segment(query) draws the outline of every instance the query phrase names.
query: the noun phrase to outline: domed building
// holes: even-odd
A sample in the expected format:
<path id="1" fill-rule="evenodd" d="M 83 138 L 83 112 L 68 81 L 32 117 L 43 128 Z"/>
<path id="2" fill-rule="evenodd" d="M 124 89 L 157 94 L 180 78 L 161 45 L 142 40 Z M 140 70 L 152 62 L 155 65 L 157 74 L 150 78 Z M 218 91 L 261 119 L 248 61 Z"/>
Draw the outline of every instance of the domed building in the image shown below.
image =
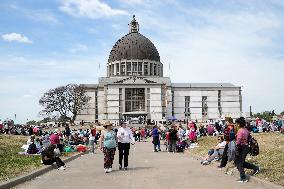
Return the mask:
<path id="1" fill-rule="evenodd" d="M 157 122 L 169 120 L 179 120 L 183 121 L 194 120 L 201 121 L 219 119 L 228 116 L 235 118 L 240 117 L 242 110 L 242 102 L 241 87 L 228 83 L 171 83 L 170 77 L 163 77 L 163 64 L 160 60 L 160 56 L 158 51 L 154 44 L 146 37 L 139 32 L 139 25 L 134 16 L 129 25 L 129 33 L 118 40 L 111 49 L 107 65 L 107 77 L 103 77 L 99 78 L 99 84 L 81 84 L 86 88 L 91 99 L 88 106 L 83 110 L 80 113 L 77 117 L 77 122 L 97 122 L 105 120 L 109 120 L 116 124 L 122 121 L 128 121 L 134 124 L 142 124 L 146 122 Z"/>

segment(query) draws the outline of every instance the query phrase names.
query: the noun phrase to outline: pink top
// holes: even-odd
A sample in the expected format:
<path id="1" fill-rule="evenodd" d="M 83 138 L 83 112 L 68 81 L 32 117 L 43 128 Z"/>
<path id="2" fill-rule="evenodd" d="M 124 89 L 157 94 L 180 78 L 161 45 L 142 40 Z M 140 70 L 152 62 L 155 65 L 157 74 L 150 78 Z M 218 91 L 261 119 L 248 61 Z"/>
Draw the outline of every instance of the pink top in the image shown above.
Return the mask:
<path id="1" fill-rule="evenodd" d="M 248 145 L 248 138 L 250 133 L 249 132 L 246 128 L 240 128 L 237 133 L 236 144 L 239 145 Z"/>
<path id="2" fill-rule="evenodd" d="M 140 133 L 141 137 L 145 137 L 145 130 L 143 129 L 141 129 Z"/>
<path id="3" fill-rule="evenodd" d="M 50 143 L 53 145 L 61 143 L 60 142 L 59 136 L 57 134 L 53 134 L 49 137 L 50 141 Z"/>

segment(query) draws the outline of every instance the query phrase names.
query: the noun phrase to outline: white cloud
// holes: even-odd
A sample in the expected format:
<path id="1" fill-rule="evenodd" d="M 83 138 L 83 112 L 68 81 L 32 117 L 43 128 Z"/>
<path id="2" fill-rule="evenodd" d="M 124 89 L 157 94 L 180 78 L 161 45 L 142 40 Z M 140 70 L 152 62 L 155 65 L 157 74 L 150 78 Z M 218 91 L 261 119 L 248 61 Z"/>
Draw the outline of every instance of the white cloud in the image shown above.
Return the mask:
<path id="1" fill-rule="evenodd" d="M 126 4 L 133 5 L 139 5 L 147 2 L 149 0 L 120 0 L 121 2 Z"/>
<path id="2" fill-rule="evenodd" d="M 87 17 L 92 19 L 96 19 L 106 17 L 121 15 L 128 15 L 128 12 L 124 10 L 119 9 L 115 9 L 111 7 L 106 3 L 99 0 L 63 0 L 61 7 L 60 5 L 60 10 L 66 13 L 76 17 Z"/>
<path id="3" fill-rule="evenodd" d="M 23 98 L 33 98 L 33 95 L 29 94 L 25 94 L 24 96 L 23 94 Z"/>
<path id="4" fill-rule="evenodd" d="M 54 14 L 54 13 L 49 10 L 45 9 L 41 9 L 37 10 L 27 9 L 19 6 L 15 4 L 11 4 L 10 7 L 10 8 L 14 9 L 15 12 L 23 15 L 29 19 L 35 21 L 39 21 L 48 22 L 56 24 L 60 23 Z"/>
<path id="5" fill-rule="evenodd" d="M 30 44 L 33 42 L 25 36 L 21 34 L 15 33 L 10 33 L 8 34 L 3 34 L 2 37 L 3 40 L 11 42 L 14 41 L 22 43 L 26 43 Z"/>
<path id="6" fill-rule="evenodd" d="M 76 44 L 76 45 L 69 49 L 67 50 L 71 53 L 74 53 L 86 51 L 88 50 L 88 47 L 86 45 L 82 44 Z"/>

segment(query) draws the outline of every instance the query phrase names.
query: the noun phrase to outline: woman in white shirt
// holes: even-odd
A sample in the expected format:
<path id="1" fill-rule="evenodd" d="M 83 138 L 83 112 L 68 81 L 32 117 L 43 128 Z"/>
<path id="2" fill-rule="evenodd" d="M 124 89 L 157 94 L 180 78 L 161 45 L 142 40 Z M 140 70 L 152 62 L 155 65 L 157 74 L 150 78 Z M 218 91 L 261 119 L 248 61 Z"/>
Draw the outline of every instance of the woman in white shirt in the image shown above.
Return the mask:
<path id="1" fill-rule="evenodd" d="M 130 128 L 128 127 L 126 122 L 123 122 L 121 126 L 118 130 L 117 135 L 118 141 L 119 159 L 119 169 L 122 170 L 122 160 L 124 160 L 124 170 L 127 170 L 128 166 L 128 160 L 130 145 L 130 143 L 134 144 L 135 142 L 135 138 L 134 140 L 133 134 Z"/>
<path id="2" fill-rule="evenodd" d="M 221 158 L 219 157 L 223 155 L 223 154 L 226 143 L 226 140 L 225 142 L 223 136 L 218 136 L 218 142 L 217 146 L 213 149 L 212 149 L 208 152 L 208 156 L 206 157 L 204 161 L 201 161 L 201 164 L 206 165 L 210 164 L 212 160 L 213 161 L 216 158 Z"/>

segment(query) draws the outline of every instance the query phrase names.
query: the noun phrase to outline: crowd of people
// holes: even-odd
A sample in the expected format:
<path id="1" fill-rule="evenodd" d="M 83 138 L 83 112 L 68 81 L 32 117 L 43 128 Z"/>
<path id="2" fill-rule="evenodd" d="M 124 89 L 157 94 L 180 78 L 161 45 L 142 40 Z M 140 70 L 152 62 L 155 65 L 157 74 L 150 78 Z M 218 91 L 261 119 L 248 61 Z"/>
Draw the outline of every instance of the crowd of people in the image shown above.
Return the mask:
<path id="1" fill-rule="evenodd" d="M 201 124 L 191 121 L 187 125 L 180 122 L 175 122 L 169 125 L 155 125 L 151 128 L 148 127 L 130 128 L 126 122 L 122 122 L 119 128 L 113 127 L 112 123 L 108 121 L 102 124 L 104 129 L 97 129 L 97 127 L 92 125 L 86 129 L 76 128 L 72 130 L 67 123 L 62 129 L 46 128 L 39 126 L 17 125 L 13 125 L 13 122 L 0 122 L 0 134 L 30 135 L 26 145 L 22 146 L 25 150 L 24 154 L 28 155 L 37 154 L 41 155 L 43 164 L 49 165 L 55 162 L 60 170 L 65 170 L 65 165 L 58 155 L 63 152 L 69 152 L 77 150 L 86 151 L 88 146 L 91 153 L 96 154 L 97 145 L 104 155 L 104 171 L 108 173 L 112 172 L 112 167 L 115 154 L 117 147 L 119 152 L 119 169 L 128 170 L 128 159 L 130 146 L 138 142 L 146 142 L 146 138 L 150 138 L 153 145 L 153 152 L 162 152 L 161 143 L 165 145 L 165 150 L 169 153 L 184 152 L 185 149 L 197 147 L 198 138 L 208 136 L 216 136 L 217 140 L 217 145 L 208 150 L 208 153 L 201 162 L 202 165 L 207 165 L 214 161 L 220 161 L 219 169 L 225 167 L 229 164 L 234 164 L 240 172 L 240 177 L 239 182 L 246 182 L 248 181 L 243 168 L 253 169 L 253 174 L 257 174 L 261 169 L 257 166 L 246 162 L 246 156 L 249 154 L 254 155 L 258 155 L 260 149 L 251 149 L 253 141 L 257 146 L 257 141 L 251 137 L 250 132 L 268 132 L 283 131 L 283 122 L 275 121 L 268 122 L 259 119 L 253 120 L 246 120 L 242 117 L 234 121 L 231 117 L 224 120 L 218 120 L 214 122 L 201 123 Z"/>

